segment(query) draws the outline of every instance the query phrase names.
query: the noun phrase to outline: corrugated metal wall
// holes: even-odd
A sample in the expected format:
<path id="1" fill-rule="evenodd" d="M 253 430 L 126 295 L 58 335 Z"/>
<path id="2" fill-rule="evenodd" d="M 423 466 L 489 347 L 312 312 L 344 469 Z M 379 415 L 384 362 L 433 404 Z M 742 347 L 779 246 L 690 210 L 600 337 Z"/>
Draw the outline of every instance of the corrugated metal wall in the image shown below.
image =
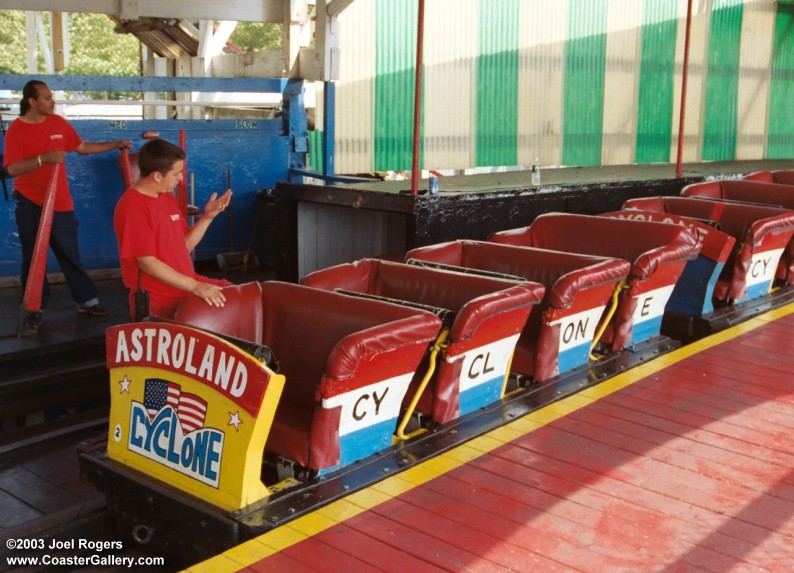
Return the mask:
<path id="1" fill-rule="evenodd" d="M 537 155 L 544 165 L 585 165 L 672 162 L 676 159 L 687 0 L 426 0 L 421 165 L 426 169 L 462 169 L 485 166 L 530 165 Z M 778 158 L 794 157 L 794 122 L 790 109 L 794 88 L 794 7 L 769 0 L 694 0 L 683 157 L 685 161 Z M 340 16 L 341 77 L 337 84 L 336 171 L 342 173 L 411 169 L 417 0 L 356 0 Z"/>
<path id="2" fill-rule="evenodd" d="M 794 116 L 791 112 L 794 99 L 794 5 L 780 5 L 775 15 L 773 51 L 772 59 L 769 104 L 769 120 L 764 125 L 768 125 L 767 152 L 767 158 L 789 158 L 794 156 Z"/>

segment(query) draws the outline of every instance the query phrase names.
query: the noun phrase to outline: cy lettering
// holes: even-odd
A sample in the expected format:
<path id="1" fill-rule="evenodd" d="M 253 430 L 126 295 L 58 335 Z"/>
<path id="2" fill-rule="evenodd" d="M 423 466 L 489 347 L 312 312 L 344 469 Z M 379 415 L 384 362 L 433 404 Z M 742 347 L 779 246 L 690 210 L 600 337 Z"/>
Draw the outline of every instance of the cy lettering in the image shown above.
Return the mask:
<path id="1" fill-rule="evenodd" d="M 771 258 L 767 257 L 759 261 L 754 262 L 751 269 L 751 276 L 755 278 L 761 276 L 767 276 L 767 269 L 770 262 L 771 262 Z M 763 271 L 759 273 L 759 265 L 761 265 Z"/>
<path id="2" fill-rule="evenodd" d="M 370 394 L 363 394 L 356 402 L 353 409 L 353 417 L 356 421 L 360 421 L 364 419 L 368 413 L 368 410 L 365 403 L 370 399 Z M 376 391 L 372 392 L 371 397 L 375 406 L 374 416 L 378 416 L 380 407 L 390 388 L 386 387 L 383 392 L 379 397 Z"/>

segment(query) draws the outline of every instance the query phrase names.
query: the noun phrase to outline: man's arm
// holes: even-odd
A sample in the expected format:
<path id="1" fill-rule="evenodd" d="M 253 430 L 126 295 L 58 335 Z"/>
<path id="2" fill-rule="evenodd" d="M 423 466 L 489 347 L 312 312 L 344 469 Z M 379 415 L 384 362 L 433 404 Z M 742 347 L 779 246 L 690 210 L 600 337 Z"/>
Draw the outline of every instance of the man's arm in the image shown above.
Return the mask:
<path id="1" fill-rule="evenodd" d="M 141 270 L 159 281 L 175 288 L 187 291 L 199 297 L 212 306 L 223 307 L 225 299 L 220 287 L 210 284 L 198 281 L 177 271 L 165 263 L 153 256 L 136 257 L 136 262 Z"/>
<path id="2" fill-rule="evenodd" d="M 212 221 L 218 214 L 225 210 L 229 204 L 231 199 L 232 192 L 229 188 L 221 197 L 217 197 L 217 193 L 212 194 L 204 209 L 204 212 L 197 222 L 189 229 L 185 236 L 188 252 L 192 252 L 201 240 Z"/>
<path id="3" fill-rule="evenodd" d="M 20 160 L 6 166 L 8 173 L 13 177 L 30 173 L 42 166 L 46 164 L 64 163 L 64 151 L 49 151 L 38 155 Z"/>
<path id="4" fill-rule="evenodd" d="M 127 140 L 116 140 L 118 141 L 96 142 L 88 142 L 84 141 L 74 150 L 81 155 L 89 155 L 101 153 L 117 149 L 132 149 L 133 145 L 131 141 Z"/>
<path id="5" fill-rule="evenodd" d="M 52 150 L 38 155 L 20 160 L 7 166 L 8 173 L 13 177 L 30 173 L 34 171 L 45 164 L 64 163 L 64 151 Z M 117 140 L 119 141 L 97 142 L 82 142 L 75 150 L 78 154 L 85 155 L 95 154 L 116 149 L 130 149 L 134 146 L 130 140 Z"/>

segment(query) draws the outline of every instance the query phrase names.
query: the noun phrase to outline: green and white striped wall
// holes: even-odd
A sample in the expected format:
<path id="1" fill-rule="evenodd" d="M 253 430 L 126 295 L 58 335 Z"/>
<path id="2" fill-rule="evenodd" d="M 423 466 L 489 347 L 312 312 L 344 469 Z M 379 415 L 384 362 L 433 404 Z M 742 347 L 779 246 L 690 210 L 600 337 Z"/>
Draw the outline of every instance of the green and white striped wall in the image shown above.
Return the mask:
<path id="1" fill-rule="evenodd" d="M 426 0 L 421 164 L 426 169 L 463 169 L 484 166 L 529 165 L 537 155 L 544 165 L 586 165 L 672 162 L 676 160 L 687 0 Z M 683 157 L 685 161 L 779 158 L 794 158 L 794 114 L 790 110 L 794 94 L 794 3 L 769 0 L 694 0 Z M 411 169 L 417 0 L 356 0 L 340 15 L 341 62 L 336 101 L 336 172 L 344 173 Z"/>

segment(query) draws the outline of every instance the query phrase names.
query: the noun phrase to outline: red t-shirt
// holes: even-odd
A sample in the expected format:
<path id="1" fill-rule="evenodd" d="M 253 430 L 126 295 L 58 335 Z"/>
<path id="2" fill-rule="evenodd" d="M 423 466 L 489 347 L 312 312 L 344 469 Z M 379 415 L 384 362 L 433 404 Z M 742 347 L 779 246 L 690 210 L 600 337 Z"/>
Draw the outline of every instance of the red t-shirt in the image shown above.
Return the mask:
<path id="1" fill-rule="evenodd" d="M 153 256 L 183 274 L 197 279 L 192 260 L 186 246 L 186 235 L 188 228 L 173 193 L 163 193 L 156 197 L 147 196 L 132 187 L 124 193 L 117 204 L 114 215 L 114 229 L 118 241 L 123 284 L 133 290 L 138 288 L 139 272 L 136 257 Z M 140 288 L 150 292 L 150 300 L 164 306 L 173 306 L 190 293 L 165 284 L 145 273 L 140 273 Z"/>
<path id="2" fill-rule="evenodd" d="M 42 123 L 28 123 L 19 118 L 15 119 L 8 128 L 5 141 L 4 165 L 7 166 L 22 160 L 55 150 L 61 150 L 67 153 L 74 151 L 83 141 L 71 125 L 59 115 L 47 115 Z M 17 176 L 14 180 L 14 189 L 36 204 L 43 205 L 54 164 L 46 164 L 27 174 Z M 55 211 L 72 211 L 74 208 L 69 189 L 65 166 L 61 167 L 58 180 L 54 207 Z"/>

